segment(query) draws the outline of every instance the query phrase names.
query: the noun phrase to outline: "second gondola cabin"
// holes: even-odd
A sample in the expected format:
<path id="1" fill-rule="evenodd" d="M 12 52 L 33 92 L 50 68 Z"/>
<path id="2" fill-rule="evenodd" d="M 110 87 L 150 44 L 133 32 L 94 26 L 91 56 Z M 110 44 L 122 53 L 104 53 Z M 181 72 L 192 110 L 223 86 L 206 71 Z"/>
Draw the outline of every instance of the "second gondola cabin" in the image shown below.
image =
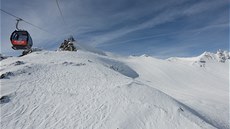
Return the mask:
<path id="1" fill-rule="evenodd" d="M 32 47 L 33 43 L 32 39 L 30 35 L 27 31 L 23 30 L 15 30 L 11 35 L 10 39 L 13 46 L 11 47 L 15 50 L 23 50 L 30 49 Z"/>

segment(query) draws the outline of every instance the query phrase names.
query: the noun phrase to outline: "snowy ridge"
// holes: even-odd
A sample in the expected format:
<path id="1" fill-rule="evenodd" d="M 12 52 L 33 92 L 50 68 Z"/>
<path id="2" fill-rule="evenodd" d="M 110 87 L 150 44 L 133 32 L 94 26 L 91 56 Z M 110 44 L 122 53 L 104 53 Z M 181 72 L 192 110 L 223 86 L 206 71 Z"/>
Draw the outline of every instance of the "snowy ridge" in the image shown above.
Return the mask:
<path id="1" fill-rule="evenodd" d="M 210 115 L 203 115 L 195 106 L 203 107 L 199 105 L 190 105 L 197 100 L 195 99 L 192 103 L 186 102 L 186 97 L 183 96 L 185 100 L 180 98 L 183 87 L 179 81 L 185 79 L 180 76 L 181 71 L 170 69 L 171 67 L 194 71 L 192 67 L 187 68 L 178 64 L 173 64 L 170 62 L 149 57 L 132 57 L 122 58 L 105 56 L 97 53 L 78 50 L 77 52 L 57 51 L 58 52 L 44 51 L 34 52 L 25 56 L 9 58 L 1 61 L 1 74 L 4 75 L 1 79 L 1 96 L 7 96 L 6 100 L 1 102 L 1 128 L 5 129 L 28 128 L 36 128 L 40 129 L 49 128 L 108 129 L 138 129 L 142 128 L 149 129 L 182 129 L 186 128 L 193 129 L 209 129 L 220 128 L 227 129 L 228 126 L 222 118 L 217 117 L 213 120 L 209 119 Z M 168 76 L 176 72 L 178 73 L 178 78 L 172 78 L 172 80 L 167 80 Z M 221 88 L 218 93 L 222 93 L 222 99 L 217 96 L 217 100 L 223 99 L 223 105 L 226 100 Z M 223 74 L 221 85 L 225 91 L 225 78 Z M 177 92 L 172 92 L 175 87 L 178 88 Z M 195 81 L 188 78 L 186 82 Z M 193 75 L 200 74 L 196 70 Z M 219 126 L 222 121 L 224 126 Z M 192 86 L 186 86 L 189 90 Z M 208 87 L 204 86 L 202 90 Z M 192 84 L 196 85 L 196 81 Z M 211 75 L 206 78 L 211 78 Z"/>
<path id="2" fill-rule="evenodd" d="M 166 60 L 171 61 L 180 61 L 197 63 L 208 62 L 220 62 L 224 63 L 225 61 L 230 59 L 229 52 L 221 50 L 218 50 L 217 53 L 205 52 L 200 55 L 201 56 L 193 57 L 186 58 L 176 57 L 172 57 Z"/>

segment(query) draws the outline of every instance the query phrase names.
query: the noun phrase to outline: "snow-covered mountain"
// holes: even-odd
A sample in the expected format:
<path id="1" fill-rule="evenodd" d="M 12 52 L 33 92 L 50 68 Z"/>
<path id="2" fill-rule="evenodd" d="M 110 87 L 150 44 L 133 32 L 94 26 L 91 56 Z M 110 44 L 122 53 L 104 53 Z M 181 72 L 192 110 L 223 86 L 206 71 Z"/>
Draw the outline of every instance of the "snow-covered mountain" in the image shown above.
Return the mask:
<path id="1" fill-rule="evenodd" d="M 208 63 L 213 62 L 219 62 L 223 63 L 228 60 L 230 59 L 230 57 L 229 52 L 221 50 L 220 48 L 216 53 L 206 52 L 205 52 L 199 56 L 195 57 L 183 58 L 176 57 L 172 57 L 166 60 L 171 61 L 176 61 L 189 62 L 202 64 L 203 63 L 210 62 Z"/>
<path id="2" fill-rule="evenodd" d="M 83 49 L 76 52 L 52 51 L 37 51 L 22 57 L 10 57 L 1 61 L 1 85 L 1 128 L 5 129 L 28 128 L 28 129 L 35 128 L 41 129 L 48 128 L 66 128 L 89 129 L 138 129 L 142 128 L 149 129 L 213 129 L 218 128 L 225 129 L 229 129 L 228 120 L 228 86 L 229 82 L 228 78 L 228 61 L 222 62 L 210 63 L 203 68 L 186 62 L 180 59 L 180 61 L 164 60 L 157 59 L 149 56 L 133 57 L 134 56 L 126 57 L 115 56 L 91 49 Z"/>

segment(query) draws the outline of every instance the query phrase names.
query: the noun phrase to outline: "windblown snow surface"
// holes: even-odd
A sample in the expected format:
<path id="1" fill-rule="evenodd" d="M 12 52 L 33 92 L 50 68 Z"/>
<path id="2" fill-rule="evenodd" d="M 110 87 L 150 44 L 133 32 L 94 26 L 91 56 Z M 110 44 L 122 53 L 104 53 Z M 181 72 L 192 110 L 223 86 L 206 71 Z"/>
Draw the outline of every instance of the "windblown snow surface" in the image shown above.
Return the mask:
<path id="1" fill-rule="evenodd" d="M 228 61 L 221 63 L 216 61 L 210 62 L 206 62 L 205 67 L 200 67 L 195 60 L 184 61 L 183 59 L 163 60 L 144 56 L 136 57 L 132 56 L 128 57 L 121 57 L 107 54 L 94 53 L 81 50 L 75 52 L 53 51 L 46 51 L 34 52 L 22 57 L 9 57 L 1 61 L 1 96 L 5 96 L 1 100 L 1 129 L 8 129 L 85 129 L 213 129 L 217 128 L 222 129 L 228 129 L 229 102 L 228 93 L 229 76 L 228 75 L 229 66 Z"/>

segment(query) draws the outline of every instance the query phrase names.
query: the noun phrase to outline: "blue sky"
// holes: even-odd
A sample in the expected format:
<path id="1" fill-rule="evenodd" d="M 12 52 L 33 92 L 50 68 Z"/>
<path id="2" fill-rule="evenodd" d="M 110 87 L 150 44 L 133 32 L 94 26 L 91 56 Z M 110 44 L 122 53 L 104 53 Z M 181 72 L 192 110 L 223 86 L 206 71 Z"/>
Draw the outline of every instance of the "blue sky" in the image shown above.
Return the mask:
<path id="1" fill-rule="evenodd" d="M 195 56 L 200 54 L 205 51 L 209 51 L 214 52 L 218 49 L 222 49 L 229 50 L 229 0 L 143 0 L 62 0 L 58 0 L 66 22 L 63 22 L 57 7 L 55 0 L 1 0 L 1 9 L 5 10 L 34 24 L 48 31 L 47 33 L 25 23 L 21 23 L 20 27 L 29 31 L 33 39 L 35 47 L 53 50 L 57 48 L 61 42 L 71 34 L 76 38 L 79 43 L 90 45 L 103 50 L 125 55 L 137 55 L 146 54 L 161 58 L 165 58 L 173 56 Z M 20 52 L 11 49 L 11 45 L 9 39 L 10 34 L 15 28 L 16 19 L 1 12 L 1 53 L 5 54 L 16 55 Z"/>

